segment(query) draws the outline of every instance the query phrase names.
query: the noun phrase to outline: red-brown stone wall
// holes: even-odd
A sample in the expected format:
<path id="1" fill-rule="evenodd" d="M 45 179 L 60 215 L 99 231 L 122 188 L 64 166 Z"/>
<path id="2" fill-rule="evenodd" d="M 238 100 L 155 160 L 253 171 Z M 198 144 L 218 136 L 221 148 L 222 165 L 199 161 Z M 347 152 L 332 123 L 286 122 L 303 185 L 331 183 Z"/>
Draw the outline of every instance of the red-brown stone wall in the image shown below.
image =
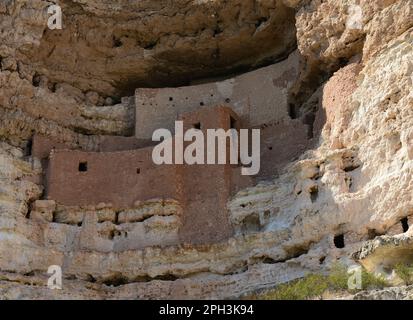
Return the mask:
<path id="1" fill-rule="evenodd" d="M 40 135 L 34 135 L 32 146 L 32 156 L 40 159 L 44 159 L 48 158 L 52 150 L 70 149 L 72 150 L 76 149 L 85 151 L 108 152 L 112 152 L 134 150 L 155 145 L 154 142 L 150 140 L 138 139 L 134 137 L 110 136 L 96 136 L 96 144 L 87 149 L 79 146 L 74 146 L 67 143 L 60 142 L 52 138 Z"/>
<path id="2" fill-rule="evenodd" d="M 182 226 L 179 233 L 180 238 L 183 243 L 191 243 L 200 244 L 220 241 L 228 238 L 233 234 L 233 230 L 229 221 L 229 215 L 227 207 L 227 203 L 231 195 L 231 188 L 232 168 L 229 162 L 229 143 L 227 143 L 227 164 L 217 165 L 184 165 L 183 174 L 184 211 Z M 184 123 L 184 130 L 192 128 L 194 124 L 199 124 L 206 138 L 206 130 L 220 128 L 227 130 L 231 127 L 231 116 L 237 125 L 239 119 L 231 109 L 226 107 L 214 107 L 212 108 L 202 108 L 201 110 L 184 114 L 180 118 Z"/>
<path id="3" fill-rule="evenodd" d="M 56 141 L 55 139 L 44 136 L 39 135 L 35 135 L 33 138 L 32 145 L 32 156 L 42 160 L 48 158 L 50 154 L 50 152 L 54 149 L 75 149 L 69 145 L 68 144 Z"/>
<path id="4" fill-rule="evenodd" d="M 299 120 L 290 120 L 274 125 L 269 125 L 261 128 L 261 151 L 261 155 L 260 159 L 261 167 L 259 174 L 256 178 L 261 179 L 268 178 L 280 173 L 280 171 L 283 167 L 294 159 L 299 157 L 309 146 L 310 143 L 308 135 L 309 126 L 305 125 Z"/>
<path id="5" fill-rule="evenodd" d="M 63 150 L 56 150 L 51 154 L 48 170 L 47 197 L 65 205 L 96 205 L 100 203 L 111 203 L 115 208 L 132 207 L 137 200 L 147 200 L 157 198 L 170 198 L 180 200 L 181 196 L 180 176 L 179 169 L 173 165 L 156 166 L 151 159 L 152 153 L 152 147 L 139 150 L 109 153 L 97 153 Z M 79 171 L 79 166 L 82 162 L 87 164 L 87 171 L 83 172 Z"/>

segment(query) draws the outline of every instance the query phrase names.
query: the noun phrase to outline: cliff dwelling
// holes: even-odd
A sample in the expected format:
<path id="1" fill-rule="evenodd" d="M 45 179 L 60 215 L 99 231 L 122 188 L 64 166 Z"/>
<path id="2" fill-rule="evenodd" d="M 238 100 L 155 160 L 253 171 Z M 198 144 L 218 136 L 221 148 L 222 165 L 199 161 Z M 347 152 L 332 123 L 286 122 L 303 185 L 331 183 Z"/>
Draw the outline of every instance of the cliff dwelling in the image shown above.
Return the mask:
<path id="1" fill-rule="evenodd" d="M 94 152 L 85 148 L 74 148 L 46 137 L 37 135 L 33 136 L 31 156 L 41 162 L 43 170 L 38 179 L 44 185 L 44 199 L 61 206 L 106 206 L 118 211 L 132 209 L 144 202 L 174 202 L 182 209 L 177 217 L 180 224 L 174 241 L 164 244 L 209 244 L 227 239 L 234 234 L 227 206 L 231 198 L 240 190 L 255 185 L 259 181 L 275 175 L 287 163 L 304 152 L 312 142 L 308 135 L 309 126 L 289 117 L 286 92 L 298 70 L 298 56 L 295 52 L 289 59 L 282 63 L 262 68 L 227 80 L 177 88 L 137 89 L 135 95 L 135 135 L 127 137 L 113 136 L 105 137 Z M 233 129 L 260 128 L 260 157 L 262 161 L 259 173 L 253 176 L 241 176 L 241 165 L 230 165 L 228 140 L 226 164 L 192 164 L 170 164 L 156 165 L 152 158 L 153 149 L 157 142 L 151 141 L 154 131 L 160 128 L 170 129 L 174 133 L 175 120 L 182 120 L 184 129 L 195 128 L 205 133 L 209 129 Z M 137 247 L 145 246 L 136 242 Z"/>

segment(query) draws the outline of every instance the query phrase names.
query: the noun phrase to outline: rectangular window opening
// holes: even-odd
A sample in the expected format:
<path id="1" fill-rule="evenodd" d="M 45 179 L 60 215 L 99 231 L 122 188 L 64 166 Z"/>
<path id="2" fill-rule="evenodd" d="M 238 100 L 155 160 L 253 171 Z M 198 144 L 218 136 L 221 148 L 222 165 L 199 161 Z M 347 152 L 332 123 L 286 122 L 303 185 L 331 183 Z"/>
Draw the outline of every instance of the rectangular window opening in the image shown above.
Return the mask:
<path id="1" fill-rule="evenodd" d="M 236 126 L 237 122 L 234 118 L 230 116 L 230 128 L 232 129 L 236 129 Z"/>
<path id="2" fill-rule="evenodd" d="M 79 162 L 79 166 L 78 168 L 79 172 L 87 172 L 88 170 L 88 163 L 84 161 L 83 162 Z"/>

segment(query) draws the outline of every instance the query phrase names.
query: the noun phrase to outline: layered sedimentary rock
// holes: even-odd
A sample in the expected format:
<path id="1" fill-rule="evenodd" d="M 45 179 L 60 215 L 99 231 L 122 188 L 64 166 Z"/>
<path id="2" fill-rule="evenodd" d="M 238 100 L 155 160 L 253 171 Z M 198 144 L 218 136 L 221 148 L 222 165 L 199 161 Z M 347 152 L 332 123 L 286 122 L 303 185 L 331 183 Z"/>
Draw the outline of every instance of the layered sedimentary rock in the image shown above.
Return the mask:
<path id="1" fill-rule="evenodd" d="M 295 46 L 294 10 L 285 6 L 281 1 L 231 1 L 226 3 L 211 1 L 146 1 L 134 3 L 123 0 L 114 3 L 95 1 L 56 1 L 62 7 L 64 28 L 60 31 L 47 30 L 47 16 L 45 8 L 51 4 L 46 1 L 11 1 L 1 7 L 3 35 L 10 56 L 18 59 L 22 66 L 35 66 L 39 76 L 46 76 L 51 81 L 69 83 L 83 90 L 91 90 L 105 95 L 130 93 L 143 84 L 159 85 L 184 83 L 197 77 L 214 76 L 224 73 L 232 72 L 258 64 L 264 63 L 269 59 L 285 57 L 286 53 Z"/>
<path id="2" fill-rule="evenodd" d="M 142 298 L 234 298 L 301 277 L 307 272 L 322 272 L 338 261 L 345 264 L 359 262 L 371 270 L 391 269 L 397 262 L 410 262 L 411 241 L 408 229 L 413 213 L 413 95 L 413 58 L 412 1 L 365 1 L 358 5 L 356 1 L 247 1 L 226 3 L 219 1 L 161 3 L 148 1 L 131 4 L 122 1 L 112 4 L 90 1 L 61 1 L 66 23 L 63 31 L 46 30 L 46 2 L 28 0 L 23 2 L 11 1 L 0 5 L 1 25 L 0 120 L 0 293 L 2 298 L 89 298 L 93 299 Z M 118 211 L 106 205 L 68 207 L 42 200 L 43 187 L 34 178 L 42 172 L 41 163 L 28 155 L 30 137 L 37 133 L 86 150 L 99 151 L 103 136 L 133 136 L 135 99 L 120 96 L 132 96 L 137 86 L 183 86 L 203 77 L 233 78 L 234 74 L 286 58 L 294 49 L 297 42 L 300 59 L 299 71 L 285 92 L 289 115 L 284 122 L 285 128 L 305 126 L 307 135 L 291 134 L 283 137 L 287 145 L 305 144 L 300 154 L 281 158 L 282 167 L 267 166 L 271 177 L 237 193 L 228 203 L 230 221 L 235 235 L 214 245 L 175 245 L 181 209 L 176 202 L 143 202 L 130 209 Z M 47 289 L 47 270 L 50 265 L 63 266 L 63 290 Z M 360 294 L 353 298 L 389 296 L 405 298 L 410 296 L 407 290 L 389 289 L 383 293 Z M 265 138 L 282 142 L 284 130 L 274 130 Z"/>

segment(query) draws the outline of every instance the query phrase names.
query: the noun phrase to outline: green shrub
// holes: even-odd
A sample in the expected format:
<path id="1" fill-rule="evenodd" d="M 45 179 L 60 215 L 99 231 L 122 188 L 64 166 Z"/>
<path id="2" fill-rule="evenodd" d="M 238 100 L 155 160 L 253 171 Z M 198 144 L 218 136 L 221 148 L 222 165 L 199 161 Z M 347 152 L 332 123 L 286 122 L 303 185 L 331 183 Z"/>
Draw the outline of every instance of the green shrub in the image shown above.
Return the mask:
<path id="1" fill-rule="evenodd" d="M 258 299 L 279 300 L 303 300 L 315 298 L 321 298 L 326 291 L 329 290 L 333 292 L 345 291 L 353 293 L 361 290 L 372 289 L 380 289 L 389 285 L 382 277 L 378 277 L 368 272 L 363 268 L 361 273 L 362 287 L 360 290 L 348 290 L 348 283 L 349 275 L 345 266 L 338 264 L 333 265 L 328 275 L 314 274 L 309 274 L 302 278 L 278 286 L 273 290 L 262 295 L 254 297 Z"/>
<path id="2" fill-rule="evenodd" d="M 347 290 L 348 286 L 348 280 L 349 276 L 347 272 L 347 268 L 343 265 L 338 263 L 335 263 L 330 270 L 328 278 L 329 288 L 336 291 L 339 290 Z"/>
<path id="3" fill-rule="evenodd" d="M 413 266 L 400 263 L 396 265 L 394 270 L 395 270 L 398 276 L 404 281 L 405 285 L 409 285 L 413 284 Z"/>
<path id="4" fill-rule="evenodd" d="M 349 275 L 346 267 L 340 264 L 335 264 L 331 269 L 329 277 L 330 288 L 334 290 L 348 290 L 348 283 Z M 361 283 L 362 287 L 361 290 L 374 289 L 381 289 L 389 285 L 383 277 L 374 275 L 374 274 L 368 272 L 366 269 L 362 268 L 361 279 Z M 353 292 L 359 290 L 350 290 Z"/>
<path id="5" fill-rule="evenodd" d="M 320 297 L 328 288 L 328 283 L 326 277 L 322 275 L 316 274 L 309 274 L 303 278 L 287 283 L 279 285 L 276 289 L 260 297 L 261 299 L 276 300 L 303 300 L 310 299 L 316 297 Z"/>
<path id="6" fill-rule="evenodd" d="M 381 289 L 385 287 L 389 286 L 389 284 L 383 277 L 374 275 L 374 274 L 367 272 L 363 267 L 362 274 L 362 288 L 363 290 L 374 289 Z"/>

